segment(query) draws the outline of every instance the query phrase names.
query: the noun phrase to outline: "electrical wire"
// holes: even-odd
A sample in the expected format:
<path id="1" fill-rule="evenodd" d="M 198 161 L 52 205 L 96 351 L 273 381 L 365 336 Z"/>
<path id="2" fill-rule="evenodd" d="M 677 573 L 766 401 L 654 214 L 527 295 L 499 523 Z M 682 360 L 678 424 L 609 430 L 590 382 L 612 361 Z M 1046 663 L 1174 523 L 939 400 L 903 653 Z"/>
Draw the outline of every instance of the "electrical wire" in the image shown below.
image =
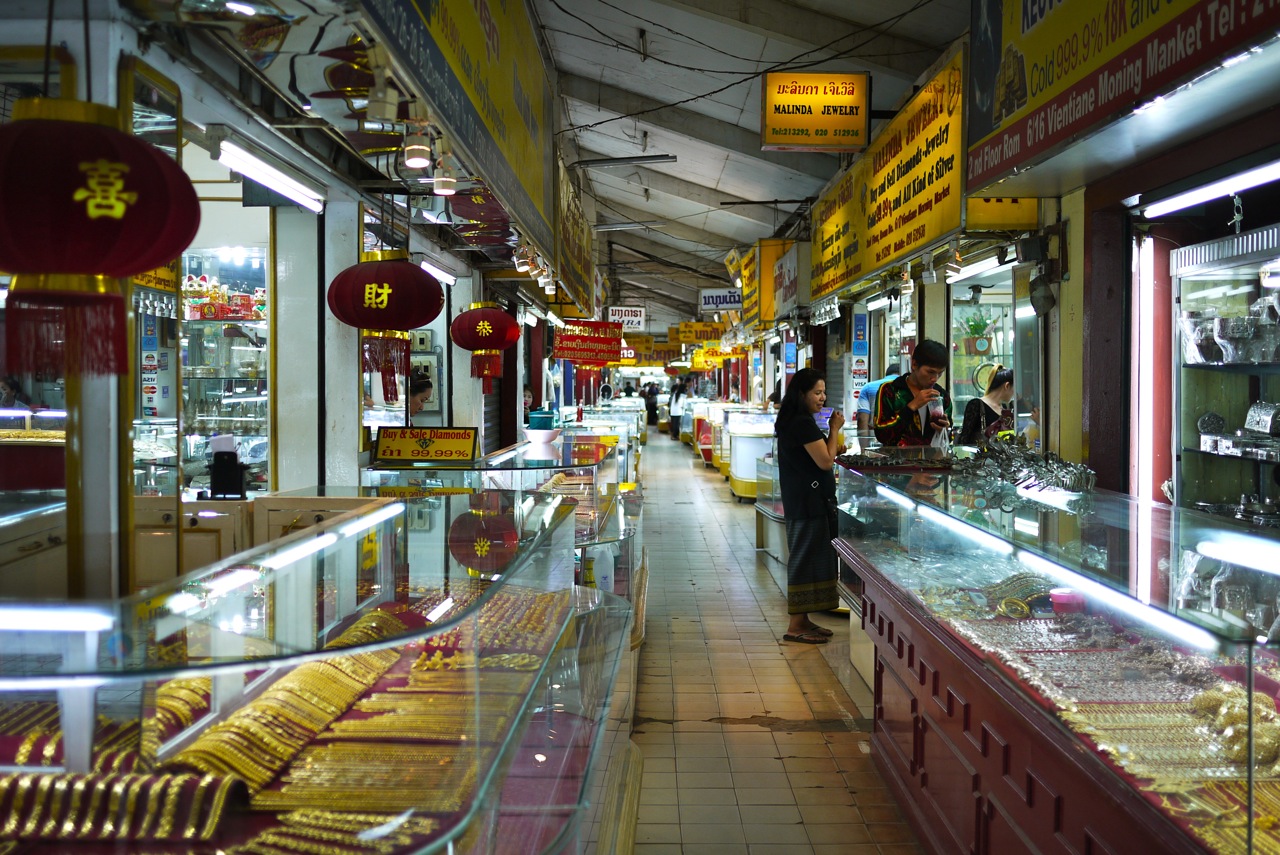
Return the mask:
<path id="1" fill-rule="evenodd" d="M 802 63 L 794 62 L 800 58 L 820 51 L 829 50 L 834 45 L 860 33 L 844 34 L 824 44 L 798 54 L 790 60 L 774 64 L 754 72 L 740 72 L 743 78 L 704 93 L 659 106 L 625 114 L 612 118 L 562 129 L 556 135 L 583 130 L 588 130 L 626 118 L 633 118 L 664 109 L 705 99 L 757 78 L 759 74 L 771 71 L 799 70 L 830 62 L 833 57 L 825 57 Z M 907 16 L 938 0 L 918 0 L 910 8 L 868 27 L 873 32 L 859 44 L 849 48 L 846 52 L 853 51 L 884 33 L 880 30 L 887 30 Z M 551 3 L 571 18 L 576 17 L 563 8 L 557 0 L 550 0 Z M 623 50 L 638 53 L 636 49 L 619 42 L 616 46 Z M 600 33 L 607 38 L 613 38 L 606 34 Z M 597 29 L 592 25 L 583 21 L 588 26 Z"/>

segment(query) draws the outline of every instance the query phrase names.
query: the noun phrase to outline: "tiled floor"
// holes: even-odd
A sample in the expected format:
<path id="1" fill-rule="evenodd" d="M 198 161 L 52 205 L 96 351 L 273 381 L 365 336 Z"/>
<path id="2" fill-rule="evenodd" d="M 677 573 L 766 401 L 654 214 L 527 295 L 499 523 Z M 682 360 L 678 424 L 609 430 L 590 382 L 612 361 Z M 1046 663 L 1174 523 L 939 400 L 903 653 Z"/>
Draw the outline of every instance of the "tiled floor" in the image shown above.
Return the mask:
<path id="1" fill-rule="evenodd" d="M 915 855 L 922 852 L 870 758 L 866 718 L 831 668 L 848 669 L 847 618 L 825 614 L 818 619 L 837 632 L 833 644 L 814 646 L 781 642 L 787 620 L 785 600 L 765 563 L 773 560 L 756 551 L 754 506 L 735 502 L 723 477 L 703 465 L 688 448 L 651 429 L 643 458 L 645 501 L 644 536 L 650 568 L 646 638 L 641 654 L 634 740 L 646 757 L 635 855 Z M 866 689 L 854 675 L 851 689 L 866 708 Z"/>

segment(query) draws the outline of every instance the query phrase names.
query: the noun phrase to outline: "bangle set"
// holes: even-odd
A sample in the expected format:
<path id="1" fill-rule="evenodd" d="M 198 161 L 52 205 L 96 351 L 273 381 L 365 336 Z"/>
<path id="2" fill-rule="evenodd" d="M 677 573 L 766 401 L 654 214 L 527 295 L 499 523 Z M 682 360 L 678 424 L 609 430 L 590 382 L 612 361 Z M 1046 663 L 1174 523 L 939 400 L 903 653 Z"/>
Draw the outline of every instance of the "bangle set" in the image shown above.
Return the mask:
<path id="1" fill-rule="evenodd" d="M 182 824 L 181 838 L 207 840 L 212 836 L 222 817 L 227 799 L 240 782 L 231 777 L 198 779 L 193 775 L 90 775 L 47 773 L 0 777 L 0 804 L 8 807 L 0 835 L 7 839 L 154 840 L 171 839 L 180 806 L 185 800 L 187 815 Z M 183 798 L 188 784 L 196 784 L 188 799 Z"/>

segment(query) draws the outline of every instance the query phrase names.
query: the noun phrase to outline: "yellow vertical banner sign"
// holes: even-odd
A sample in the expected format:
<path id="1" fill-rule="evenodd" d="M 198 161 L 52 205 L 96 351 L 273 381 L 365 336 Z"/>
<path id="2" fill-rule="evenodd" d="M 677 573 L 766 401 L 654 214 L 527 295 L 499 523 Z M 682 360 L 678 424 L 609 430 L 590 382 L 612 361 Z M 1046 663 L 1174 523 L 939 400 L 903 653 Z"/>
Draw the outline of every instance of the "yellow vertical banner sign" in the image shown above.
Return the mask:
<path id="1" fill-rule="evenodd" d="M 537 245 L 554 252 L 555 166 L 553 158 L 554 100 L 531 17 L 524 4 L 477 0 L 465 3 L 437 2 L 423 3 L 416 0 L 359 0 L 358 5 L 380 41 L 400 62 L 436 108 L 439 121 L 450 132 L 469 164 L 477 170 L 522 230 Z"/>
<path id="2" fill-rule="evenodd" d="M 776 263 L 790 248 L 795 241 L 771 238 L 758 240 L 754 254 L 756 270 L 755 276 L 759 283 L 760 297 L 760 324 L 771 325 L 777 318 L 776 306 L 777 296 L 777 288 L 774 272 Z"/>
<path id="3" fill-rule="evenodd" d="M 556 269 L 561 285 L 571 301 L 588 317 L 594 316 L 596 305 L 596 278 L 593 263 L 592 233 L 583 209 L 578 192 L 562 159 L 556 157 L 557 175 Z"/>
<path id="4" fill-rule="evenodd" d="M 772 318 L 767 321 L 763 317 L 759 271 L 756 250 L 754 246 L 738 258 L 738 267 L 743 295 L 743 327 L 749 330 L 754 329 L 763 324 L 771 322 Z"/>

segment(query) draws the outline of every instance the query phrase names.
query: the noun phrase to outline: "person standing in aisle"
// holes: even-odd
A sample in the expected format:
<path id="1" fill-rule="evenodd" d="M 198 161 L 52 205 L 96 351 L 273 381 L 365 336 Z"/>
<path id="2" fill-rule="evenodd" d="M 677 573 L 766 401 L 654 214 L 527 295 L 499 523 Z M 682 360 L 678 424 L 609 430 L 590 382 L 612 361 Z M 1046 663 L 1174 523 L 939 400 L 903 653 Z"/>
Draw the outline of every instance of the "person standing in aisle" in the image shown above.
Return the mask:
<path id="1" fill-rule="evenodd" d="M 1004 431 L 1013 431 L 1014 419 L 1008 404 L 1015 398 L 1013 370 L 997 364 L 984 395 L 969 401 L 965 408 L 961 430 L 957 439 L 958 443 L 968 445 L 985 445 L 988 439 Z"/>
<path id="2" fill-rule="evenodd" d="M 687 381 L 682 380 L 674 384 L 669 403 L 669 427 L 672 438 L 679 441 L 681 423 L 684 406 L 684 398 L 687 393 Z"/>
<path id="3" fill-rule="evenodd" d="M 910 372 L 880 386 L 876 402 L 877 411 L 872 423 L 877 438 L 882 445 L 901 446 L 931 445 L 935 433 L 947 430 L 950 426 L 951 401 L 947 390 L 937 382 L 947 368 L 947 350 L 940 342 L 926 339 L 917 344 L 912 355 Z"/>
<path id="4" fill-rule="evenodd" d="M 645 386 L 644 394 L 647 424 L 653 426 L 658 424 L 658 400 L 659 388 L 657 384 L 652 382 Z"/>
<path id="5" fill-rule="evenodd" d="M 775 423 L 780 484 L 789 553 L 787 594 L 789 623 L 783 638 L 787 641 L 810 644 L 825 644 L 833 633 L 811 621 L 810 613 L 838 607 L 836 556 L 830 541 L 835 537 L 836 482 L 833 469 L 839 449 L 840 431 L 845 421 L 842 411 L 833 410 L 829 418 L 829 432 L 825 437 L 814 418 L 826 404 L 825 380 L 817 370 L 804 367 L 793 376 L 783 396 Z"/>

